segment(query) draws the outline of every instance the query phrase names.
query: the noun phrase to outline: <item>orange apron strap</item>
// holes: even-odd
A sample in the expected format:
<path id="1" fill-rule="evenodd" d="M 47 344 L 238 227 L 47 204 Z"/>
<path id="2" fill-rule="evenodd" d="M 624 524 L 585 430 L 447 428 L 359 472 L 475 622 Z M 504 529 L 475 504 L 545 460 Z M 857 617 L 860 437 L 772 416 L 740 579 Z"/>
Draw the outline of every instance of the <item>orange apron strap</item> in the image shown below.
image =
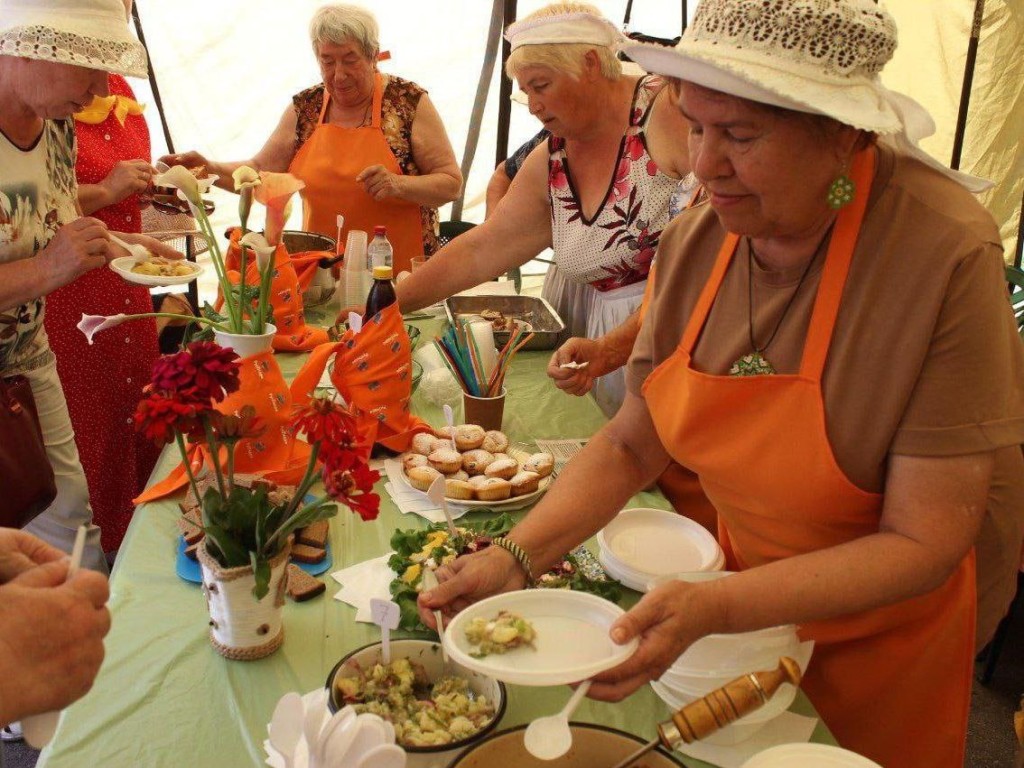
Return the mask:
<path id="1" fill-rule="evenodd" d="M 379 72 L 375 74 L 373 99 L 371 111 L 371 122 L 370 127 L 380 129 L 382 118 L 383 86 L 383 78 Z"/>
<path id="2" fill-rule="evenodd" d="M 860 152 L 854 157 L 851 170 L 854 187 L 858 192 L 851 203 L 841 210 L 837 218 L 828 251 L 810 322 L 799 375 L 814 380 L 820 380 L 829 348 L 847 276 L 866 209 L 874 173 L 876 159 L 874 150 L 869 148 Z"/>
<path id="3" fill-rule="evenodd" d="M 688 355 L 692 353 L 696 340 L 703 328 L 720 286 L 731 262 L 740 236 L 733 233 L 727 233 L 720 249 L 711 273 L 703 288 L 686 328 L 679 346 Z"/>
<path id="4" fill-rule="evenodd" d="M 324 95 L 317 123 L 318 126 L 323 124 L 329 104 L 330 95 L 325 85 L 324 91 Z"/>

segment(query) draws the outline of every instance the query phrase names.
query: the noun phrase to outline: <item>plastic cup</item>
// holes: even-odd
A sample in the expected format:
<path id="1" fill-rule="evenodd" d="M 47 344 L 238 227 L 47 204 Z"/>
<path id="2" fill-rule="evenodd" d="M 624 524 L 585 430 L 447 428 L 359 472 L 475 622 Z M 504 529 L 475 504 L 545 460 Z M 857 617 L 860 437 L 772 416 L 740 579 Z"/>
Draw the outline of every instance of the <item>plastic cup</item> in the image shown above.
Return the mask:
<path id="1" fill-rule="evenodd" d="M 463 394 L 464 419 L 465 423 L 478 425 L 487 430 L 500 430 L 502 425 L 504 407 L 507 390 L 502 388 L 501 393 L 494 397 L 477 397 L 465 392 Z"/>

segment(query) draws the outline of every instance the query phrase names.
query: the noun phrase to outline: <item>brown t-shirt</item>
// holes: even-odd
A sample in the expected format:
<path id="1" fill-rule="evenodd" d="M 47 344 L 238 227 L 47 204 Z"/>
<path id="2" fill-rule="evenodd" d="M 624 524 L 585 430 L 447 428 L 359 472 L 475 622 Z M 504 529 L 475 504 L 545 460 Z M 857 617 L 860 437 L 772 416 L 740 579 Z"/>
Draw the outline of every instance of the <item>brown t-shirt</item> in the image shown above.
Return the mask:
<path id="1" fill-rule="evenodd" d="M 1000 238 L 992 218 L 966 190 L 921 163 L 882 147 L 867 211 L 849 273 L 823 377 L 827 433 L 838 464 L 853 483 L 869 493 L 883 491 L 889 455 L 949 456 L 997 450 L 997 459 L 986 518 L 978 544 L 979 578 L 979 634 L 988 634 L 1012 597 L 1024 526 L 1024 349 L 1008 304 Z M 627 371 L 627 386 L 637 395 L 649 373 L 675 351 L 725 235 L 710 205 L 702 205 L 681 214 L 663 233 L 657 257 L 657 277 Z M 742 238 L 692 356 L 696 370 L 724 376 L 734 361 L 751 350 L 748 280 L 753 279 L 753 330 L 758 346 L 766 343 L 801 278 L 804 266 L 772 273 L 748 262 L 748 241 Z M 781 374 L 797 372 L 824 258 L 819 254 L 764 355 Z"/>

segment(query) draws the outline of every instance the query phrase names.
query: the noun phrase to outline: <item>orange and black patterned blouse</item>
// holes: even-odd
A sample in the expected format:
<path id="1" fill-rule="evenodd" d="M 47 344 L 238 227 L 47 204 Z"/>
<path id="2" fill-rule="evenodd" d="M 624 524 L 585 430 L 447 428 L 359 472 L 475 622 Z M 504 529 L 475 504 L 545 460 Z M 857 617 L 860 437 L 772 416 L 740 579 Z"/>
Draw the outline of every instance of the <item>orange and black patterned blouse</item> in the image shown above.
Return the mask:
<path id="1" fill-rule="evenodd" d="M 427 91 L 415 83 L 392 75 L 386 75 L 382 103 L 381 126 L 387 143 L 396 158 L 403 173 L 409 175 L 421 175 L 412 155 L 411 138 L 412 127 L 419 101 Z M 292 98 L 297 117 L 295 152 L 299 150 L 312 134 L 317 125 L 324 98 L 324 86 L 322 83 L 302 91 Z M 430 255 L 438 250 L 438 212 L 436 208 L 420 207 L 425 255 Z"/>

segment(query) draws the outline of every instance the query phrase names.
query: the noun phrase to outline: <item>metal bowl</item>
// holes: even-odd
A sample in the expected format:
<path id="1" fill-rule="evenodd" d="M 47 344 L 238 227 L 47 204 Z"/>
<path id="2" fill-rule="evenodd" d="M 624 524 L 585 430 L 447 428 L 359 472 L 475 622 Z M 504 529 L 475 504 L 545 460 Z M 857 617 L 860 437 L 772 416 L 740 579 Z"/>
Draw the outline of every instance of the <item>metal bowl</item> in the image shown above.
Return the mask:
<path id="1" fill-rule="evenodd" d="M 336 241 L 332 238 L 322 234 L 313 232 L 290 230 L 285 230 L 282 234 L 282 241 L 289 254 L 318 251 L 328 252 L 332 254 L 336 253 Z M 336 288 L 336 282 L 330 269 L 320 266 L 317 270 L 307 289 L 303 293 L 303 303 L 305 307 L 315 306 L 325 303 L 334 295 Z"/>

